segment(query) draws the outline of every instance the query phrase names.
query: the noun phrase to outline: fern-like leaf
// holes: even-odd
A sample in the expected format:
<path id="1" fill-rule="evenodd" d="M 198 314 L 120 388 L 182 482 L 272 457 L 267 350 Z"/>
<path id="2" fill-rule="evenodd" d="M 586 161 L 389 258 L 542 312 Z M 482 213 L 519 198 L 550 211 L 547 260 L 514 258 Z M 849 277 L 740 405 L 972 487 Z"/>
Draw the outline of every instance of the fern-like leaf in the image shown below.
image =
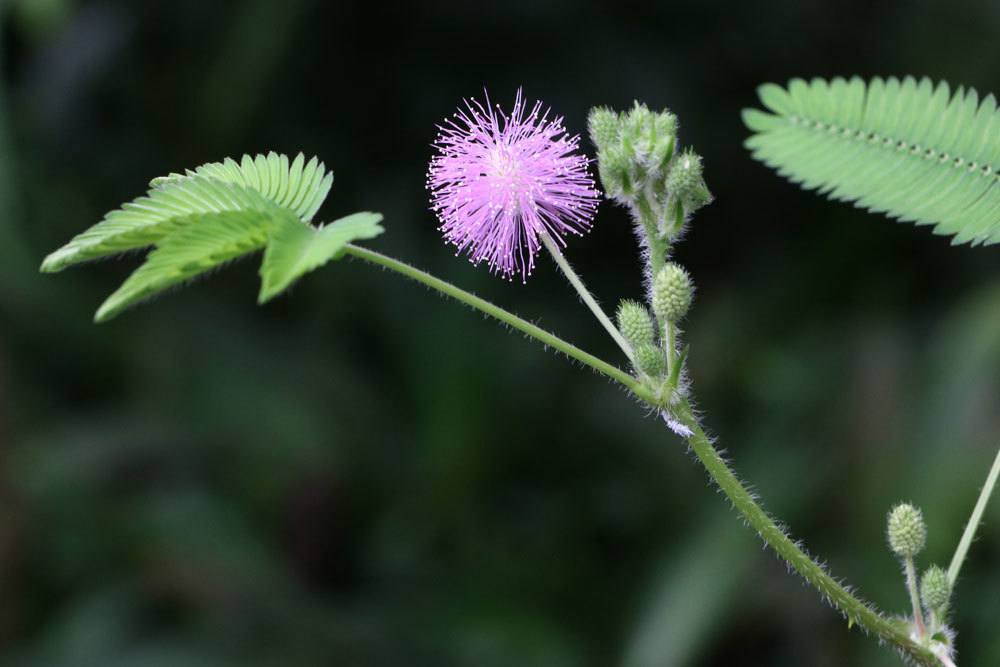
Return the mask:
<path id="1" fill-rule="evenodd" d="M 262 283 L 258 301 L 263 304 L 271 299 L 304 274 L 317 268 L 331 260 L 339 258 L 345 246 L 354 240 L 374 238 L 384 231 L 380 224 L 383 216 L 375 213 L 362 212 L 347 216 L 320 228 L 301 223 L 280 226 L 275 229 L 267 246 L 260 272 Z"/>
<path id="2" fill-rule="evenodd" d="M 299 153 L 290 164 L 288 156 L 271 152 L 266 155 L 260 154 L 253 157 L 245 154 L 239 163 L 229 157 L 220 163 L 208 163 L 182 174 L 175 174 L 155 179 L 151 183 L 153 187 L 195 176 L 203 176 L 235 184 L 256 190 L 280 206 L 291 209 L 304 221 L 310 222 L 332 188 L 333 172 L 327 173 L 324 165 L 315 156 L 306 163 L 303 153 Z"/>
<path id="3" fill-rule="evenodd" d="M 45 258 L 41 267 L 42 272 L 57 272 L 75 264 L 154 245 L 171 233 L 197 220 L 202 216 L 230 211 L 251 211 L 266 213 L 278 210 L 278 206 L 254 190 L 234 184 L 201 177 L 169 182 L 150 190 L 147 196 L 141 197 L 107 214 L 102 221 L 73 238 L 70 242 Z"/>
<path id="4" fill-rule="evenodd" d="M 357 213 L 320 228 L 309 223 L 329 193 L 333 177 L 315 157 L 307 162 L 301 153 L 293 160 L 274 153 L 243 157 L 240 163 L 230 159 L 152 180 L 149 193 L 107 214 L 104 219 L 44 259 L 41 271 L 55 272 L 81 262 L 155 245 L 145 262 L 102 305 L 94 318 L 99 322 L 111 319 L 128 307 L 155 294 L 244 255 L 267 248 L 261 270 L 262 284 L 260 302 L 269 301 L 302 275 L 340 256 L 345 245 L 353 240 L 373 238 L 383 231 L 378 213 Z"/>
<path id="5" fill-rule="evenodd" d="M 275 208 L 270 212 L 250 211 L 230 211 L 198 215 L 186 225 L 159 241 L 142 266 L 138 269 L 102 304 L 95 316 L 95 322 L 103 322 L 113 318 L 127 308 L 155 294 L 237 258 L 261 249 L 266 245 L 271 231 L 279 225 L 302 225 L 295 215 L 286 209 Z"/>
<path id="6" fill-rule="evenodd" d="M 228 158 L 223 162 L 206 164 L 182 174 L 173 174 L 153 180 L 148 194 L 107 214 L 104 220 L 72 239 L 68 244 L 46 257 L 40 269 L 44 272 L 58 272 L 74 264 L 154 245 L 178 227 L 202 215 L 230 210 L 267 212 L 280 208 L 290 210 L 303 221 L 310 221 L 329 193 L 333 177 L 315 157 L 306 162 L 301 152 L 293 161 L 272 152 L 268 155 L 244 156 L 239 164 Z"/>
<path id="7" fill-rule="evenodd" d="M 868 84 L 856 77 L 850 80 L 793 79 L 786 89 L 770 83 L 758 88 L 759 97 L 770 113 L 750 108 L 742 112 L 745 123 L 755 134 L 745 142 L 755 157 L 802 187 L 907 222 L 935 226 L 935 233 L 954 236 L 954 243 L 992 244 L 1000 240 L 1000 112 L 992 94 L 980 101 L 975 90 L 958 88 L 953 94 L 945 81 L 935 86 L 929 79 L 874 79 Z"/>

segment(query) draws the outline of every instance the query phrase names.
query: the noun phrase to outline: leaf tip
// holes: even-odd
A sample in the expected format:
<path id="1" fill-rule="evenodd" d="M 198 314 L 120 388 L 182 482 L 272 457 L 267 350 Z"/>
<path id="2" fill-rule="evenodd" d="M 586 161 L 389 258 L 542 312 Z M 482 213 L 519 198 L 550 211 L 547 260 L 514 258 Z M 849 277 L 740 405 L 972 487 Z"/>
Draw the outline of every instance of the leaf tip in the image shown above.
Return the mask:
<path id="1" fill-rule="evenodd" d="M 95 324 L 102 324 L 116 317 L 119 311 L 111 302 L 111 299 L 108 299 L 99 307 L 94 316 L 93 320 Z"/>
<path id="2" fill-rule="evenodd" d="M 758 109 L 748 107 L 741 110 L 741 117 L 745 126 L 750 130 L 756 133 L 765 132 L 773 128 L 780 120 L 778 117 L 764 112 Z"/>
<path id="3" fill-rule="evenodd" d="M 264 305 L 273 299 L 281 291 L 274 289 L 273 285 L 266 284 L 262 284 L 261 288 L 258 295 L 257 302 L 258 305 Z"/>
<path id="4" fill-rule="evenodd" d="M 55 273 L 61 270 L 60 262 L 58 256 L 59 250 L 50 254 L 44 258 L 39 268 L 40 273 Z"/>

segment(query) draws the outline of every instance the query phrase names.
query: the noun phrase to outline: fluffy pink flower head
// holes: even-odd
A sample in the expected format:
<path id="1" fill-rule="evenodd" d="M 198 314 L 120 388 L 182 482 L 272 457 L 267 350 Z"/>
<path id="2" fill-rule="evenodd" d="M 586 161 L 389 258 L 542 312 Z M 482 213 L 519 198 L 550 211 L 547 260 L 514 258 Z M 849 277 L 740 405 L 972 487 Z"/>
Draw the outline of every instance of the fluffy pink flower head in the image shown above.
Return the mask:
<path id="1" fill-rule="evenodd" d="M 498 107 L 492 109 L 487 95 L 485 105 L 471 99 L 439 128 L 440 132 L 434 146 L 438 152 L 431 158 L 426 185 L 431 192 L 431 207 L 439 219 L 443 237 L 476 264 L 485 261 L 493 271 L 509 278 L 519 273 L 525 281 L 534 267 L 534 259 L 541 246 L 540 234 L 546 233 L 562 245 L 568 232 L 579 235 L 589 229 L 600 196 L 588 171 L 588 158 L 577 152 L 579 136 L 567 136 L 561 117 L 551 117 L 539 101 L 528 111 L 519 89 L 509 116 Z"/>

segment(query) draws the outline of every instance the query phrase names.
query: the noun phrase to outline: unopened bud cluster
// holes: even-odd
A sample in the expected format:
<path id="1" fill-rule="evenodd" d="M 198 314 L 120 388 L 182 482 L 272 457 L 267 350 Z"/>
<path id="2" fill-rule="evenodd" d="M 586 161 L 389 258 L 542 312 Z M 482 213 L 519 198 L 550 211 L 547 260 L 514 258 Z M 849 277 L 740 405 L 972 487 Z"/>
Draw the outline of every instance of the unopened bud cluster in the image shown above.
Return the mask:
<path id="1" fill-rule="evenodd" d="M 635 364 L 639 372 L 653 378 L 663 378 L 670 369 L 669 360 L 676 356 L 673 340 L 661 337 L 660 333 L 666 331 L 665 327 L 675 326 L 683 319 L 690 307 L 693 295 L 693 285 L 687 271 L 675 263 L 666 263 L 654 278 L 651 291 L 652 316 L 646 306 L 634 300 L 622 300 L 617 311 L 617 324 L 622 335 L 633 347 L 635 354 Z"/>
<path id="2" fill-rule="evenodd" d="M 622 302 L 618 311 L 618 329 L 631 347 L 633 363 L 638 377 L 648 384 L 663 400 L 665 406 L 673 404 L 683 392 L 683 367 L 686 356 L 678 342 L 679 324 L 691 307 L 694 285 L 683 267 L 669 261 L 672 245 L 690 214 L 710 201 L 711 196 L 704 182 L 701 158 L 691 150 L 678 150 L 678 118 L 668 111 L 655 112 L 637 101 L 632 108 L 620 113 L 605 107 L 592 108 L 588 120 L 589 134 L 597 150 L 599 176 L 607 196 L 630 209 L 644 250 L 648 305 L 628 300 Z"/>
<path id="3" fill-rule="evenodd" d="M 701 158 L 692 151 L 678 152 L 677 147 L 677 119 L 670 111 L 652 112 L 646 105 L 636 102 L 632 109 L 621 114 L 604 107 L 592 109 L 589 118 L 589 134 L 597 149 L 599 174 L 606 194 L 620 203 L 636 208 L 643 207 L 654 216 L 666 233 L 678 231 L 676 225 L 712 199 L 702 176 Z"/>
<path id="4" fill-rule="evenodd" d="M 927 539 L 927 528 L 921 511 L 909 503 L 902 503 L 892 508 L 887 517 L 887 534 L 889 545 L 894 554 L 903 562 L 906 581 L 913 607 L 914 618 L 912 627 L 915 633 L 923 641 L 940 644 L 945 650 L 949 649 L 952 635 L 946 624 L 951 594 L 952 584 L 948 573 L 936 564 L 926 569 L 917 584 L 914 559 L 924 550 Z"/>

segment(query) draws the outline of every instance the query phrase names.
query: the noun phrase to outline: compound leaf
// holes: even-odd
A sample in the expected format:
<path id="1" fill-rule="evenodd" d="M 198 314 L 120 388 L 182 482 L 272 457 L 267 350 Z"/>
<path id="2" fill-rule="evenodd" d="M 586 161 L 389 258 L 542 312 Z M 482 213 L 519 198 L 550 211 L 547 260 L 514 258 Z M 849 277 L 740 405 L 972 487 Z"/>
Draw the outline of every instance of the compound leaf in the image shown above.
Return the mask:
<path id="1" fill-rule="evenodd" d="M 94 320 L 104 322 L 136 303 L 244 255 L 267 248 L 261 270 L 262 283 L 260 303 L 270 300 L 302 275 L 340 256 L 345 245 L 357 239 L 369 239 L 382 233 L 381 214 L 357 213 L 320 228 L 309 223 L 329 193 L 333 177 L 316 157 L 307 161 L 301 153 L 293 159 L 274 153 L 243 156 L 239 163 L 230 158 L 152 180 L 147 194 L 107 214 L 104 219 L 46 257 L 41 266 L 42 272 L 56 272 L 74 264 L 155 245 L 144 263 L 101 305 Z"/>
<path id="2" fill-rule="evenodd" d="M 756 158 L 803 187 L 902 221 L 934 226 L 935 233 L 954 236 L 953 243 L 991 244 L 1000 241 L 1000 111 L 992 94 L 981 101 L 974 89 L 959 89 L 952 94 L 946 81 L 933 86 L 929 79 L 874 78 L 869 84 L 856 77 L 850 80 L 792 79 L 786 89 L 771 83 L 758 88 L 759 98 L 770 113 L 754 109 L 744 110 L 744 122 L 755 134 L 745 142 Z"/>

